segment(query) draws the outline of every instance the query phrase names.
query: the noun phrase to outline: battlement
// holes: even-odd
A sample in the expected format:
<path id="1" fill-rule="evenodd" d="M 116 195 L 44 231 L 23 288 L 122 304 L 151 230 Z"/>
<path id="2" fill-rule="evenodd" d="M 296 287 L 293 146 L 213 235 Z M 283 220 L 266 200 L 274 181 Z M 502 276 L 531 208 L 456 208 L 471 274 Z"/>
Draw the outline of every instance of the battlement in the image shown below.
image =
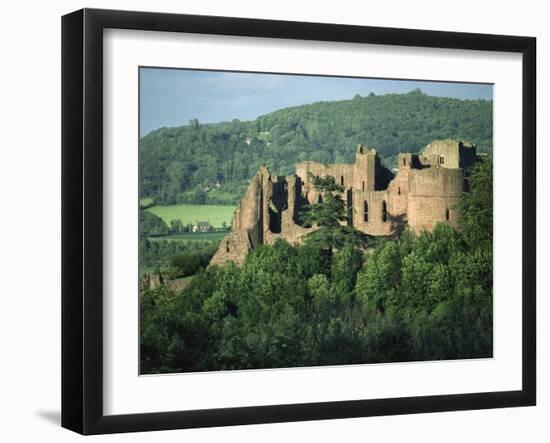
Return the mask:
<path id="1" fill-rule="evenodd" d="M 368 148 L 366 145 L 362 144 L 358 144 L 357 147 L 357 151 L 356 149 L 357 154 L 364 154 L 377 155 L 377 150 L 373 148 Z"/>

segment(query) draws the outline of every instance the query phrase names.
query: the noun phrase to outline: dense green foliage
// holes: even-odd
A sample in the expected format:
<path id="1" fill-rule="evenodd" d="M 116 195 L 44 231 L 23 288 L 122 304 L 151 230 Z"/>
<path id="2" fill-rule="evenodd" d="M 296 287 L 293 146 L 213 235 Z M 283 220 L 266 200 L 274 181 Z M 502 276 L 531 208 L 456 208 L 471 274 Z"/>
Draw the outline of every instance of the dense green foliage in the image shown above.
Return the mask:
<path id="1" fill-rule="evenodd" d="M 170 263 L 171 269 L 175 277 L 183 277 L 190 276 L 202 269 L 206 268 L 217 249 L 218 245 L 217 243 L 209 243 L 194 251 L 170 256 Z"/>
<path id="2" fill-rule="evenodd" d="M 386 162 L 391 163 L 394 156 L 400 152 L 416 152 L 435 139 L 454 138 L 468 140 L 477 144 L 480 151 L 492 152 L 492 101 L 476 100 L 463 100 L 428 96 L 418 90 L 410 93 L 363 97 L 357 96 L 351 100 L 322 102 L 279 110 L 248 122 L 235 121 L 215 124 L 201 124 L 194 119 L 189 125 L 175 128 L 163 128 L 152 132 L 139 141 L 141 197 L 151 197 L 161 204 L 187 203 L 232 205 L 241 197 L 248 182 L 262 164 L 266 164 L 275 174 L 293 174 L 296 161 L 313 160 L 325 163 L 353 162 L 357 143 L 365 143 L 376 148 Z"/>
<path id="3" fill-rule="evenodd" d="M 162 219 L 147 210 L 141 209 L 139 215 L 139 259 L 140 275 L 147 273 L 161 273 L 170 279 L 192 275 L 200 269 L 205 268 L 216 250 L 219 243 L 219 236 L 216 241 L 206 240 L 204 234 L 188 234 L 189 240 L 180 240 L 177 234 L 183 237 L 190 228 L 174 221 L 169 226 Z M 167 237 L 168 233 L 173 235 Z M 224 232 L 219 234 L 223 236 Z M 190 240 L 196 238 L 198 240 Z"/>
<path id="4" fill-rule="evenodd" d="M 160 273 L 169 278 L 177 278 L 192 275 L 200 269 L 206 267 L 218 246 L 218 242 L 202 241 L 176 241 L 163 239 L 159 241 L 154 241 L 146 238 L 140 239 L 139 252 L 139 257 L 140 275 L 148 273 Z"/>
<path id="5" fill-rule="evenodd" d="M 163 219 L 156 215 L 146 210 L 140 209 L 139 212 L 139 233 L 140 239 L 145 238 L 149 236 L 155 236 L 166 235 L 170 232 L 168 226 Z"/>
<path id="6" fill-rule="evenodd" d="M 399 239 L 385 240 L 373 250 L 365 251 L 348 241 L 328 254 L 326 244 L 308 239 L 302 246 L 293 246 L 280 239 L 270 246 L 261 246 L 250 253 L 241 268 L 231 263 L 222 267 L 212 266 L 196 274 L 186 289 L 177 295 L 163 288 L 141 292 L 141 372 L 148 373 L 279 367 L 485 357 L 492 357 L 492 228 L 487 208 L 492 208 L 491 164 L 489 159 L 475 167 L 470 176 L 471 194 L 465 196 L 462 203 L 465 214 L 461 232 L 441 223 L 433 232 L 414 236 L 406 232 Z"/>
<path id="7" fill-rule="evenodd" d="M 492 159 L 488 159 L 475 165 L 472 172 L 473 178 L 469 180 L 469 184 L 470 192 L 464 194 L 461 204 L 462 213 L 461 224 L 461 229 L 465 239 L 472 248 L 480 248 L 488 250 L 492 248 L 493 232 L 493 182 Z"/>

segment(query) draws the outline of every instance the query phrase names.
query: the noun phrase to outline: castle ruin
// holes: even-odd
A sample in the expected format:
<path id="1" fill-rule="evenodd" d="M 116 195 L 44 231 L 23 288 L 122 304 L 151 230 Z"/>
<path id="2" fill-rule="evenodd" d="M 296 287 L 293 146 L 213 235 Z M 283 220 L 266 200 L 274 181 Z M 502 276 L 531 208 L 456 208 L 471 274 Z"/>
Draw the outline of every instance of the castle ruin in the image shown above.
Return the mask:
<path id="1" fill-rule="evenodd" d="M 350 215 L 347 224 L 366 234 L 374 236 L 397 236 L 407 223 L 412 232 L 431 231 L 439 221 L 456 227 L 460 214 L 458 204 L 465 187 L 465 171 L 473 165 L 477 158 L 476 147 L 470 144 L 453 140 L 437 140 L 426 146 L 421 154 L 401 153 L 397 158 L 397 168 L 393 172 L 383 166 L 375 150 L 362 145 L 357 146 L 355 163 L 326 165 L 311 161 L 296 163 L 296 174 L 288 176 L 274 176 L 263 166 L 252 179 L 234 214 L 230 232 L 222 241 L 210 264 L 222 264 L 230 260 L 242 265 L 249 251 L 262 244 L 272 244 L 278 237 L 295 244 L 317 227 L 304 228 L 299 216 L 305 205 L 321 201 L 322 197 L 310 181 L 312 176 L 332 176 L 344 189 L 342 196 Z"/>

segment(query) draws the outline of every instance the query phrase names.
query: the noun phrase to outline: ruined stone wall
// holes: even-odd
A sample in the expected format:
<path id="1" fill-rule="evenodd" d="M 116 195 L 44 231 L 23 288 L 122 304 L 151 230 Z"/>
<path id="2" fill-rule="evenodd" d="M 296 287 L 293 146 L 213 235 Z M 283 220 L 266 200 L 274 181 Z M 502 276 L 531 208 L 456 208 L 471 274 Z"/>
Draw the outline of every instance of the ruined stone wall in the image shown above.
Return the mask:
<path id="1" fill-rule="evenodd" d="M 295 224 L 299 215 L 298 210 L 299 203 L 297 201 L 299 197 L 297 192 L 301 192 L 301 179 L 294 175 L 288 176 L 285 179 L 287 186 L 287 209 L 283 212 L 282 223 L 283 227 L 288 226 Z"/>
<path id="2" fill-rule="evenodd" d="M 178 294 L 190 284 L 190 279 L 188 278 L 178 278 L 180 279 L 169 280 L 165 282 L 165 286 L 169 289 L 175 294 L 177 295 Z"/>
<path id="3" fill-rule="evenodd" d="M 375 150 L 369 149 L 363 145 L 359 145 L 357 148 L 355 164 L 353 165 L 354 171 L 354 176 L 352 186 L 354 189 L 361 190 L 375 190 L 376 172 L 376 166 L 377 154 Z"/>
<path id="4" fill-rule="evenodd" d="M 320 196 L 310 180 L 311 176 L 333 176 L 336 182 L 345 188 L 342 197 L 351 211 L 351 218 L 348 223 L 364 233 L 375 236 L 390 236 L 399 234 L 407 222 L 413 232 L 433 229 L 436 223 L 441 222 L 457 227 L 460 214 L 458 206 L 464 187 L 464 171 L 459 165 L 471 166 L 477 158 L 474 146 L 451 140 L 433 141 L 425 148 L 423 154 L 400 154 L 397 161 L 397 171 L 395 176 L 381 164 L 376 151 L 363 145 L 358 145 L 355 164 L 338 164 L 326 165 L 312 161 L 297 163 L 295 175 L 280 177 L 272 175 L 266 167 L 262 167 L 251 181 L 244 196 L 235 210 L 231 233 L 223 240 L 210 264 L 222 264 L 229 260 L 241 264 L 252 249 L 262 244 L 272 244 L 278 237 L 293 243 L 300 243 L 308 233 L 318 228 L 304 228 L 299 217 L 304 205 L 318 202 Z"/>
<path id="5" fill-rule="evenodd" d="M 170 280 L 164 278 L 162 274 L 158 273 L 152 273 L 144 276 L 140 281 L 140 290 L 144 290 L 155 289 L 161 287 L 165 287 L 172 291 L 176 295 L 188 286 L 190 282 L 190 278 L 181 278 Z"/>
<path id="6" fill-rule="evenodd" d="M 222 265 L 230 261 L 232 261 L 239 265 L 243 264 L 249 252 L 253 249 L 252 244 L 248 235 L 248 230 L 239 230 L 231 232 L 222 240 L 218 249 L 211 260 L 209 265 Z"/>
<path id="7" fill-rule="evenodd" d="M 311 161 L 301 162 L 296 165 L 296 175 L 299 176 L 304 184 L 304 190 L 310 202 L 316 201 L 318 194 L 311 183 L 310 175 L 322 177 L 331 176 L 335 178 L 336 183 L 342 186 L 346 189 L 371 190 L 375 190 L 376 180 L 377 164 L 379 161 L 376 150 L 370 149 L 363 145 L 358 145 L 355 163 L 351 164 L 335 164 L 327 165 Z"/>
<path id="8" fill-rule="evenodd" d="M 264 240 L 266 236 L 269 231 L 270 217 L 270 209 L 269 205 L 273 190 L 271 173 L 269 171 L 265 166 L 260 169 L 261 175 L 261 190 L 262 194 L 261 205 L 261 215 L 259 218 L 257 228 L 261 233 L 262 240 Z"/>
<path id="9" fill-rule="evenodd" d="M 150 273 L 142 277 L 140 281 L 140 290 L 157 289 L 155 288 L 161 287 L 164 283 L 164 279 L 160 273 Z"/>
<path id="10" fill-rule="evenodd" d="M 423 230 L 432 230 L 437 222 L 448 223 L 456 227 L 460 214 L 458 206 L 464 187 L 463 169 L 451 169 L 439 167 L 432 167 L 419 170 L 412 170 L 409 177 L 409 192 L 407 214 L 408 223 L 412 231 L 417 233 Z"/>
<path id="11" fill-rule="evenodd" d="M 436 140 L 425 147 L 423 151 L 423 156 L 427 158 L 430 164 L 435 165 L 439 165 L 440 167 L 453 169 L 469 167 L 475 162 L 476 154 L 476 147 L 468 143 L 455 140 Z"/>
<path id="12" fill-rule="evenodd" d="M 371 191 L 353 190 L 353 226 L 357 229 L 367 234 L 375 236 L 388 236 L 393 234 L 397 227 L 389 210 L 389 196 L 388 191 Z"/>
<path id="13" fill-rule="evenodd" d="M 315 203 L 319 201 L 319 193 L 314 187 L 311 181 L 311 176 L 317 176 L 322 177 L 331 176 L 335 178 L 336 183 L 346 188 L 350 188 L 354 181 L 355 166 L 352 164 L 338 164 L 326 165 L 315 162 L 301 162 L 296 165 L 296 175 L 299 177 L 303 184 L 302 192 L 305 198 L 311 203 Z"/>
<path id="14" fill-rule="evenodd" d="M 426 146 L 423 152 L 423 156 L 427 157 L 432 165 L 438 165 L 445 168 L 451 168 L 456 169 L 460 167 L 460 162 L 458 146 L 455 142 L 448 140 L 436 140 Z"/>
<path id="15" fill-rule="evenodd" d="M 297 223 L 300 206 L 309 203 L 302 196 L 303 185 L 301 179 L 296 175 L 284 177 L 273 176 L 266 167 L 262 167 L 251 181 L 244 196 L 239 203 L 235 211 L 231 231 L 222 241 L 210 264 L 219 265 L 232 261 L 241 265 L 250 251 L 262 244 L 271 244 L 278 238 L 283 238 L 292 243 L 299 243 L 304 235 L 313 230 L 304 228 Z"/>
<path id="16" fill-rule="evenodd" d="M 288 229 L 283 230 L 281 233 L 269 233 L 266 240 L 265 244 L 272 244 L 278 239 L 283 239 L 288 242 L 295 245 L 302 244 L 304 240 L 306 235 L 320 228 L 316 227 L 307 228 L 294 224 L 292 225 L 288 225 Z"/>
<path id="17" fill-rule="evenodd" d="M 232 228 L 236 230 L 245 229 L 249 228 L 258 220 L 260 212 L 261 188 L 262 185 L 261 170 L 252 179 L 243 197 L 236 208 L 232 224 Z"/>
<path id="18" fill-rule="evenodd" d="M 263 243 L 263 224 L 265 183 L 265 176 L 269 174 L 267 168 L 262 167 L 258 173 L 253 177 L 243 197 L 235 210 L 231 226 L 231 232 L 223 239 L 210 264 L 220 265 L 228 261 L 233 261 L 241 265 L 249 251 Z"/>
<path id="19" fill-rule="evenodd" d="M 388 197 L 389 211 L 393 216 L 402 217 L 406 215 L 407 211 L 409 191 L 409 177 L 413 161 L 412 154 L 400 154 L 398 157 L 397 164 L 398 170 L 396 176 L 390 183 L 388 187 Z"/>
<path id="20" fill-rule="evenodd" d="M 300 162 L 296 164 L 296 174 L 301 180 L 303 184 L 302 192 L 305 198 L 310 202 L 317 201 L 318 195 L 313 186 L 310 182 L 309 178 L 310 174 L 314 176 L 322 176 L 326 169 L 325 165 L 315 162 L 308 161 L 306 162 Z"/>

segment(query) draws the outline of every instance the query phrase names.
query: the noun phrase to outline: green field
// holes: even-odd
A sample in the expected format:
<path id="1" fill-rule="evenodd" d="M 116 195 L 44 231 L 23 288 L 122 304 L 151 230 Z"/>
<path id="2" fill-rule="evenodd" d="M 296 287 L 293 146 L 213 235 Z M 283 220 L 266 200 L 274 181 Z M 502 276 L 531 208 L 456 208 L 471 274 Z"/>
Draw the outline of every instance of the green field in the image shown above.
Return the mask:
<path id="1" fill-rule="evenodd" d="M 153 202 L 153 198 L 141 198 L 140 201 L 140 205 L 142 206 L 146 206 L 152 203 Z"/>
<path id="2" fill-rule="evenodd" d="M 173 241 L 206 241 L 215 242 L 220 240 L 224 238 L 229 232 L 207 232 L 205 233 L 184 233 L 176 234 L 165 236 L 161 236 L 149 237 L 149 240 L 156 241 L 164 240 Z"/>
<path id="3" fill-rule="evenodd" d="M 213 226 L 217 228 L 222 227 L 223 222 L 230 226 L 235 206 L 178 204 L 177 205 L 161 206 L 153 206 L 147 210 L 162 218 L 168 224 L 173 220 L 180 219 L 184 225 L 201 221 L 207 221 Z"/>

